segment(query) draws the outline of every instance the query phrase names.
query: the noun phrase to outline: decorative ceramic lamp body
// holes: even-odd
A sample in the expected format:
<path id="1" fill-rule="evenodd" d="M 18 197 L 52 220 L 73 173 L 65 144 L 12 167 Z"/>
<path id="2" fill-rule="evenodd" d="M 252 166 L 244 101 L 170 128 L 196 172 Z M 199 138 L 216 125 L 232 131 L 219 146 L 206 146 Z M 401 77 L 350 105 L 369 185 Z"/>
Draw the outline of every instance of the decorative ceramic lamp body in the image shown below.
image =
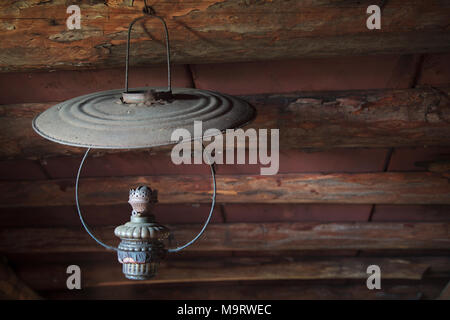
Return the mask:
<path id="1" fill-rule="evenodd" d="M 114 232 L 116 236 L 120 238 L 121 242 L 118 247 L 118 260 L 123 266 L 123 272 L 126 278 L 137 280 L 144 280 L 153 278 L 156 275 L 160 261 L 165 258 L 167 252 L 163 242 L 169 236 L 169 230 L 165 227 L 155 222 L 154 217 L 149 211 L 149 205 L 157 202 L 156 193 L 146 186 L 142 186 L 130 190 L 129 202 L 133 209 L 130 221 L 117 227 Z"/>

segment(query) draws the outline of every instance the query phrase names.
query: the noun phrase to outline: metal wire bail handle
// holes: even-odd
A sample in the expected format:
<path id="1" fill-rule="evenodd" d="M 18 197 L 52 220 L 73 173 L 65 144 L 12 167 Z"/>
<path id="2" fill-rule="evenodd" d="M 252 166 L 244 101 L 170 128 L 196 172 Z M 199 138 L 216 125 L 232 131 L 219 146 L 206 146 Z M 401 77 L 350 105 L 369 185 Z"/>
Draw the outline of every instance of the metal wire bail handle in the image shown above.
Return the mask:
<path id="1" fill-rule="evenodd" d="M 168 92 L 171 92 L 171 75 L 170 58 L 170 54 L 169 35 L 167 26 L 165 20 L 161 17 L 156 15 L 152 7 L 148 6 L 145 0 L 144 1 L 145 5 L 143 9 L 144 16 L 139 17 L 134 19 L 130 24 L 128 29 L 127 44 L 126 59 L 125 82 L 125 92 L 128 93 L 129 91 L 128 81 L 129 67 L 129 59 L 130 41 L 131 33 L 133 26 L 136 22 L 145 18 L 153 17 L 159 19 L 162 23 L 164 28 L 165 34 L 166 51 L 167 61 L 168 85 Z"/>
<path id="2" fill-rule="evenodd" d="M 116 247 L 111 246 L 104 243 L 100 240 L 91 232 L 89 228 L 85 222 L 80 208 L 78 192 L 80 175 L 85 161 L 91 148 L 88 148 L 83 157 L 80 164 L 77 174 L 76 178 L 75 191 L 75 198 L 77 210 L 81 223 L 85 230 L 93 240 L 94 240 L 100 245 L 110 250 L 118 251 L 119 249 Z M 202 228 L 198 234 L 191 240 L 185 244 L 176 248 L 168 249 L 168 252 L 176 252 L 180 251 L 194 243 L 204 232 L 211 219 L 215 204 L 216 196 L 216 182 L 214 165 L 209 158 L 211 173 L 212 177 L 213 191 L 211 206 L 209 214 Z"/>

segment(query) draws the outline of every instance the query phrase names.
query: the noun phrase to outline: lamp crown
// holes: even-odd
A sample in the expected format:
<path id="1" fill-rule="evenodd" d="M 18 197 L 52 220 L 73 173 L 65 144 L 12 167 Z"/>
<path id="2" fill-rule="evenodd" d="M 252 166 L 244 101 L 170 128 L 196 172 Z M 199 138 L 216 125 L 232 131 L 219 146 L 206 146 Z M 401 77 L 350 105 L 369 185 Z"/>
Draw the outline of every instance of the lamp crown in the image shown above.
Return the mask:
<path id="1" fill-rule="evenodd" d="M 144 214 L 149 210 L 149 205 L 157 202 L 157 194 L 156 190 L 154 191 L 146 186 L 140 186 L 135 189 L 130 189 L 129 196 L 129 201 L 128 201 L 132 208 L 132 216 L 139 216 Z"/>

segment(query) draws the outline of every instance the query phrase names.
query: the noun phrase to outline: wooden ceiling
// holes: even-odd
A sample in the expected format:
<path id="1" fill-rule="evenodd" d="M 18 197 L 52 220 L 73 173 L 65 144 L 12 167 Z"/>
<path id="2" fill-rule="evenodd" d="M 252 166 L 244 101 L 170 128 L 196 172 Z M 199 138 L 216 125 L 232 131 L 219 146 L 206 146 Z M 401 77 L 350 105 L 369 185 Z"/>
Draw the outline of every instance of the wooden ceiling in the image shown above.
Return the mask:
<path id="1" fill-rule="evenodd" d="M 366 27 L 366 7 L 383 1 L 363 0 L 305 0 L 301 1 L 225 0 L 200 0 L 196 1 L 153 1 L 152 5 L 158 14 L 166 19 L 169 28 L 174 62 L 180 64 L 207 63 L 266 60 L 305 57 L 380 54 L 404 54 L 448 51 L 450 47 L 450 35 L 448 31 L 449 3 L 444 0 L 389 0 L 383 9 L 381 30 L 370 31 Z M 7 71 L 33 69 L 71 69 L 83 67 L 110 67 L 124 64 L 127 28 L 131 20 L 141 15 L 143 1 L 121 0 L 91 0 L 87 1 L 45 0 L 25 0 L 0 3 L 1 36 L 0 69 Z M 150 20 L 133 35 L 131 64 L 138 65 L 163 62 L 165 57 L 162 42 L 162 27 L 159 21 Z M 66 28 L 66 9 L 69 4 L 79 4 L 82 14 L 82 29 L 73 31 Z"/>
<path id="2" fill-rule="evenodd" d="M 259 165 L 217 165 L 218 202 L 212 223 L 198 243 L 163 262 L 157 279 L 141 282 L 125 281 L 114 253 L 103 251 L 82 229 L 74 207 L 74 176 L 84 150 L 55 144 L 39 137 L 31 128 L 32 117 L 58 102 L 90 92 L 122 87 L 127 24 L 141 13 L 142 1 L 110 0 L 105 1 L 23 0 L 0 4 L 0 254 L 5 257 L 0 265 L 0 298 L 99 299 L 103 298 L 148 299 L 429 299 L 448 296 L 444 288 L 450 280 L 450 98 L 450 36 L 449 29 L 450 5 L 444 0 L 389 0 L 383 10 L 381 30 L 369 31 L 366 27 L 366 7 L 374 1 L 330 0 L 279 1 L 163 1 L 151 3 L 156 11 L 167 20 L 173 46 L 175 86 L 215 90 L 240 96 L 256 107 L 258 115 L 249 128 L 280 128 L 280 171 L 275 176 L 259 176 Z M 80 185 L 81 201 L 87 220 L 101 239 L 111 244 L 117 243 L 112 229 L 127 220 L 130 212 L 127 202 L 128 189 L 144 183 L 158 190 L 160 203 L 155 210 L 157 220 L 173 229 L 175 245 L 190 239 L 198 231 L 207 214 L 210 197 L 210 179 L 206 165 L 173 165 L 170 161 L 170 147 L 139 151 L 95 151 L 89 159 Z M 150 65 L 164 60 L 161 26 L 150 20 L 133 35 L 132 65 L 145 67 L 131 68 L 131 86 L 158 86 L 166 84 L 164 65 Z M 66 31 L 66 7 L 70 4 L 79 4 L 82 14 L 82 30 Z M 67 265 L 78 264 L 82 271 L 82 290 L 66 290 Z M 382 270 L 382 290 L 368 290 L 366 267 L 376 263 Z"/>

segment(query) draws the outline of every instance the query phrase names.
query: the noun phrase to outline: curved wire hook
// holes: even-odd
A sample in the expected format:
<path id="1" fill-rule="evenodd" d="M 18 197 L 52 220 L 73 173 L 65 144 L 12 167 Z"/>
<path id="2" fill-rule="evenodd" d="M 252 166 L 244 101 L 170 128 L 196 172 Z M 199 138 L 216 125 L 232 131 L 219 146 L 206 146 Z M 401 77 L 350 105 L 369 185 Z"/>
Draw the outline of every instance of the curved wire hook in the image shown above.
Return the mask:
<path id="1" fill-rule="evenodd" d="M 210 212 L 207 219 L 204 224 L 200 232 L 190 241 L 183 245 L 176 248 L 170 249 L 168 249 L 168 252 L 176 252 L 180 251 L 194 243 L 204 232 L 212 217 L 212 214 L 214 209 L 216 197 L 216 182 L 214 164 L 210 164 L 211 171 L 213 184 L 213 191 L 212 202 Z"/>
<path id="2" fill-rule="evenodd" d="M 75 188 L 75 197 L 76 205 L 79 217 L 82 224 L 85 230 L 91 237 L 93 239 L 99 244 L 107 249 L 112 250 L 118 251 L 118 248 L 110 246 L 104 243 L 94 236 L 93 234 L 88 227 L 83 218 L 80 207 L 79 203 L 78 194 L 78 190 L 79 180 L 81 173 L 82 168 L 90 150 L 90 148 L 88 148 L 81 161 L 77 174 Z"/>
<path id="3" fill-rule="evenodd" d="M 125 82 L 125 92 L 128 93 L 128 87 L 129 61 L 130 39 L 133 26 L 136 22 L 145 18 L 153 17 L 158 19 L 162 22 L 164 29 L 165 33 L 166 53 L 167 64 L 168 82 L 168 91 L 171 92 L 171 75 L 170 58 L 170 54 L 169 35 L 167 26 L 165 21 L 162 17 L 155 15 L 155 11 L 151 7 L 147 5 L 146 0 L 144 0 L 144 6 L 143 10 L 144 16 L 139 17 L 134 19 L 130 24 L 128 29 L 127 42 L 126 59 Z"/>

